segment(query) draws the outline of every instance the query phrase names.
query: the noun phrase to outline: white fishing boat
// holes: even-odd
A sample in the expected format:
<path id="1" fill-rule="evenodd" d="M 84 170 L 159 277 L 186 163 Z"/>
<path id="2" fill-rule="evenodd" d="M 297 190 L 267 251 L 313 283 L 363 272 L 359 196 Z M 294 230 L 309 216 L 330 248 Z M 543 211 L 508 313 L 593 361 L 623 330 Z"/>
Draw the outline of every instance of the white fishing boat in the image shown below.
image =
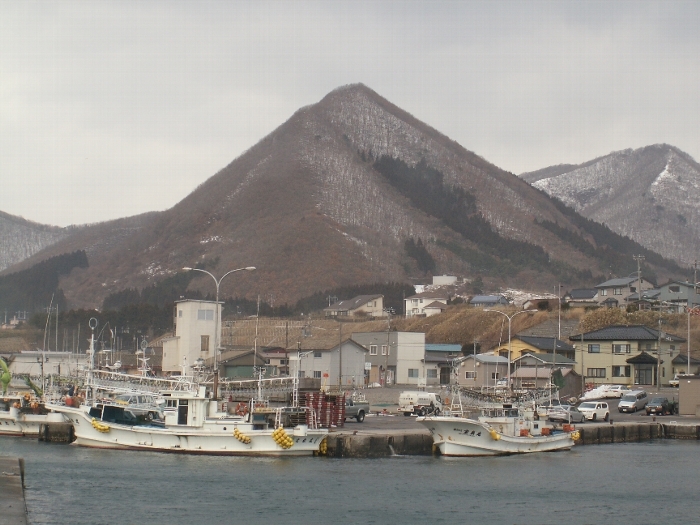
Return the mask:
<path id="1" fill-rule="evenodd" d="M 302 406 L 275 406 L 263 397 L 263 370 L 259 370 L 258 394 L 247 402 L 239 402 L 233 406 L 216 398 L 218 390 L 217 375 L 211 389 L 184 375 L 172 379 L 111 373 L 97 373 L 93 370 L 94 336 L 88 351 L 90 360 L 85 389 L 85 402 L 76 407 L 65 404 L 46 404 L 46 408 L 60 414 L 73 425 L 76 446 L 200 454 L 276 456 L 312 455 L 322 449 L 328 430 L 319 427 L 314 409 Z M 162 402 L 162 410 L 155 411 L 143 406 L 140 394 L 133 403 L 133 396 L 125 402 L 113 399 L 106 400 L 99 394 L 100 390 L 108 392 L 127 388 L 142 390 L 151 389 Z"/>
<path id="2" fill-rule="evenodd" d="M 62 415 L 73 424 L 76 445 L 92 447 L 171 452 L 227 455 L 271 455 L 275 456 L 310 455 L 320 450 L 322 442 L 327 434 L 327 429 L 317 427 L 313 413 L 305 407 L 272 407 L 263 402 L 239 403 L 234 414 L 219 410 L 221 403 L 207 397 L 206 387 L 201 386 L 197 391 L 181 390 L 162 391 L 161 395 L 166 401 L 163 420 L 137 416 L 128 406 L 97 403 L 93 406 L 85 405 L 78 408 L 58 405 L 46 406 Z"/>
<path id="3" fill-rule="evenodd" d="M 576 430 L 568 424 L 559 429 L 540 421 L 533 410 L 522 410 L 512 405 L 505 404 L 500 406 L 482 407 L 479 415 L 473 418 L 465 417 L 460 411 L 438 416 L 417 417 L 417 421 L 429 430 L 433 438 L 434 446 L 438 448 L 441 454 L 447 456 L 486 456 L 519 454 L 570 449 L 579 436 Z"/>
<path id="4" fill-rule="evenodd" d="M 48 412 L 42 403 L 27 393 L 14 393 L 12 394 L 3 394 L 0 398 L 0 435 L 5 435 L 22 437 L 38 437 L 42 425 L 52 423 L 62 423 L 65 419 L 59 414 Z"/>

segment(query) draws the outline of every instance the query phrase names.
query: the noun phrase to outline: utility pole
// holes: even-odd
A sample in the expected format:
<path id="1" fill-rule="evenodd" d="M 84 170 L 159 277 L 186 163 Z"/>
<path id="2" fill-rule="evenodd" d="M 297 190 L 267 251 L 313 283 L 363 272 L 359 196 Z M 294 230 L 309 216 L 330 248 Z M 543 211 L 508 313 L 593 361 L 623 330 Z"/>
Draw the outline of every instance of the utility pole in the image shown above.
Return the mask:
<path id="1" fill-rule="evenodd" d="M 636 255 L 632 257 L 637 261 L 638 287 L 638 300 L 641 304 L 642 295 L 641 284 L 641 262 L 645 260 L 645 256 L 641 255 Z"/>

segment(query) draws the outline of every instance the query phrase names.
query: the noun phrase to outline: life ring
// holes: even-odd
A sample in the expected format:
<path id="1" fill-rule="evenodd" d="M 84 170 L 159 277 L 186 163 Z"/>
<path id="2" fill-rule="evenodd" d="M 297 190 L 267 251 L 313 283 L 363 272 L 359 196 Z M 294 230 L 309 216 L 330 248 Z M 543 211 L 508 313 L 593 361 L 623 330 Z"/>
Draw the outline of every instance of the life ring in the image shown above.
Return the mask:
<path id="1" fill-rule="evenodd" d="M 240 404 L 239 402 L 236 408 L 236 413 L 240 416 L 245 416 L 248 412 L 248 408 L 247 404 L 241 402 Z"/>

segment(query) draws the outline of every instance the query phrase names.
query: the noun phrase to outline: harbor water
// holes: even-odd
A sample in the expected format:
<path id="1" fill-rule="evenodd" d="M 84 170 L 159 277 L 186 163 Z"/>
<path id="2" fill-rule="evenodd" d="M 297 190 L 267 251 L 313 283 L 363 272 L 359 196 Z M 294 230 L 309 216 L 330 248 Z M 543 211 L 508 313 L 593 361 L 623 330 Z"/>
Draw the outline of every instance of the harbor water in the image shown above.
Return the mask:
<path id="1" fill-rule="evenodd" d="M 69 445 L 48 444 L 22 438 L 0 438 L 0 454 L 25 458 L 25 492 L 30 524 L 157 524 L 182 525 L 231 523 L 262 524 L 282 520 L 286 523 L 441 524 L 470 523 L 526 524 L 671 523 L 685 524 L 697 522 L 698 477 L 700 473 L 700 443 L 696 441 L 663 441 L 576 447 L 570 451 L 518 456 L 482 458 L 392 457 L 380 459 L 269 458 L 218 457 L 88 449 Z"/>

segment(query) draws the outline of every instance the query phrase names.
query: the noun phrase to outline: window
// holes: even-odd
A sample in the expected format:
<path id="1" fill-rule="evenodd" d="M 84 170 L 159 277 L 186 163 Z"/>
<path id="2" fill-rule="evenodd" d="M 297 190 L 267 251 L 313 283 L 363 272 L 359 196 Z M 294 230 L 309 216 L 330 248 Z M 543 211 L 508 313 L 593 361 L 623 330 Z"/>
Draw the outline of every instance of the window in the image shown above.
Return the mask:
<path id="1" fill-rule="evenodd" d="M 607 291 L 606 289 L 602 289 L 600 292 L 600 295 L 603 296 L 607 296 Z"/>
<path id="2" fill-rule="evenodd" d="M 316 379 L 321 379 L 322 375 L 321 371 L 314 371 L 313 374 L 313 378 Z"/>
<path id="3" fill-rule="evenodd" d="M 209 335 L 202 335 L 201 338 L 201 351 L 204 352 L 208 352 L 209 350 L 209 339 L 210 339 Z"/>
<path id="4" fill-rule="evenodd" d="M 646 351 L 651 351 L 652 347 L 651 343 L 646 343 L 645 347 Z"/>
<path id="5" fill-rule="evenodd" d="M 378 355 L 377 352 L 377 345 L 370 345 L 370 355 Z"/>
<path id="6" fill-rule="evenodd" d="M 413 299 L 412 302 L 413 305 L 418 305 L 418 301 L 417 299 Z"/>
<path id="7" fill-rule="evenodd" d="M 320 351 L 314 351 L 314 358 L 321 358 L 322 356 L 322 352 Z"/>
<path id="8" fill-rule="evenodd" d="M 588 353 L 600 353 L 600 344 L 588 344 Z"/>
<path id="9" fill-rule="evenodd" d="M 615 377 L 631 377 L 631 367 L 630 365 L 627 365 L 623 366 L 613 366 L 612 369 L 612 376 Z"/>
<path id="10" fill-rule="evenodd" d="M 500 378 L 500 374 L 498 372 L 495 372 L 491 373 L 491 379 L 494 380 L 498 380 Z"/>
<path id="11" fill-rule="evenodd" d="M 183 312 L 184 311 L 180 310 L 178 312 L 178 317 L 181 317 L 179 318 L 183 317 Z"/>
<path id="12" fill-rule="evenodd" d="M 382 355 L 389 355 L 388 345 L 382 345 Z"/>
<path id="13" fill-rule="evenodd" d="M 675 345 L 670 345 L 669 347 L 670 351 L 674 351 L 675 349 Z"/>
<path id="14" fill-rule="evenodd" d="M 408 377 L 411 378 L 417 378 L 419 377 L 418 373 L 418 369 L 413 369 L 409 368 L 408 371 Z"/>
<path id="15" fill-rule="evenodd" d="M 300 370 L 299 372 L 298 370 L 298 376 L 301 380 L 301 378 L 305 378 L 305 371 Z"/>
<path id="16" fill-rule="evenodd" d="M 477 377 L 476 372 L 474 371 L 466 371 L 465 374 L 465 379 L 475 380 Z"/>
<path id="17" fill-rule="evenodd" d="M 679 293 L 680 291 L 680 286 L 676 285 L 671 285 L 673 286 L 669 286 L 669 291 L 672 293 Z"/>
<path id="18" fill-rule="evenodd" d="M 212 310 L 204 310 L 200 309 L 199 311 L 198 309 L 198 320 L 208 320 L 206 321 L 214 320 L 214 311 Z"/>
<path id="19" fill-rule="evenodd" d="M 614 288 L 613 291 L 613 295 L 622 295 L 622 288 Z"/>
<path id="20" fill-rule="evenodd" d="M 434 379 L 438 377 L 437 370 L 438 369 L 429 369 L 425 372 L 427 372 L 427 378 L 432 378 Z"/>
<path id="21" fill-rule="evenodd" d="M 605 378 L 606 376 L 606 369 L 604 368 L 588 368 L 587 371 L 587 377 L 601 378 Z"/>
<path id="22" fill-rule="evenodd" d="M 630 344 L 613 344 L 613 353 L 619 354 L 622 353 L 631 353 L 631 348 Z"/>

